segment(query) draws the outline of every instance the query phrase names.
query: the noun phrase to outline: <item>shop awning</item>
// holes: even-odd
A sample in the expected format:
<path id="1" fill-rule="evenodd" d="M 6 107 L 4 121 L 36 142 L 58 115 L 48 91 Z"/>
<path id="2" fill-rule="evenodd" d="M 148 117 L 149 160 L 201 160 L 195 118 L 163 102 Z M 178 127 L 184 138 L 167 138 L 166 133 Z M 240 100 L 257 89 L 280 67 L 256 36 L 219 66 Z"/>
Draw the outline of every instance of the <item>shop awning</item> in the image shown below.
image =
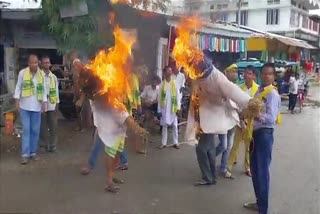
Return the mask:
<path id="1" fill-rule="evenodd" d="M 203 22 L 203 26 L 199 31 L 199 33 L 204 33 L 216 35 L 221 36 L 237 38 L 242 38 L 247 39 L 245 38 L 250 38 L 252 32 L 227 24 L 219 23 L 215 23 Z M 168 19 L 167 21 L 167 25 L 176 27 L 178 24 L 179 23 L 178 18 L 174 19 Z"/>
<path id="2" fill-rule="evenodd" d="M 254 32 L 251 36 L 251 38 L 261 38 L 270 39 L 274 39 L 284 44 L 289 46 L 302 48 L 311 49 L 316 49 L 318 48 L 311 45 L 305 41 L 293 38 L 280 35 L 272 33 L 260 31 L 247 27 L 242 26 L 242 28 L 244 28 L 253 32 Z"/>
<path id="3" fill-rule="evenodd" d="M 275 37 L 275 39 L 289 46 L 304 48 L 309 49 L 315 49 L 317 48 L 313 46 L 304 41 L 291 38 L 285 38 L 279 37 Z"/>
<path id="4" fill-rule="evenodd" d="M 274 39 L 284 44 L 289 46 L 302 48 L 311 49 L 318 49 L 312 45 L 309 44 L 305 41 L 288 37 L 276 35 L 277 34 L 271 34 L 267 33 L 266 35 L 258 34 L 252 35 L 251 38 L 261 38 Z"/>
<path id="5" fill-rule="evenodd" d="M 26 27 L 19 25 L 13 25 L 12 30 L 13 30 L 14 42 L 15 47 L 29 49 L 57 49 L 56 41 L 48 34 L 44 32 L 38 31 L 31 31 Z"/>

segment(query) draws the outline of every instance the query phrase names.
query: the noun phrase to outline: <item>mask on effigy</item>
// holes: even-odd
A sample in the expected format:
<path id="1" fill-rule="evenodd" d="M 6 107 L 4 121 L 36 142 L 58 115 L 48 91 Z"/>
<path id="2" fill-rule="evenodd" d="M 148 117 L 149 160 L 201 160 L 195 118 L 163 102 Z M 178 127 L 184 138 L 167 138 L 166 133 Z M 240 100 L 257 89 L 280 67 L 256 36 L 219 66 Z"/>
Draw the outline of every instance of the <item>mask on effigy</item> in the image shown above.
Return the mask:
<path id="1" fill-rule="evenodd" d="M 88 98 L 93 100 L 98 94 L 99 96 L 99 90 L 102 86 L 102 83 L 100 79 L 93 75 L 91 71 L 84 68 L 80 71 L 79 79 L 81 90 Z"/>
<path id="2" fill-rule="evenodd" d="M 202 79 L 204 79 L 208 77 L 211 73 L 213 69 L 213 65 L 210 59 L 206 56 L 205 57 L 204 55 L 203 60 L 192 63 L 195 70 L 197 74 L 197 78 L 195 78 L 195 80 Z"/>

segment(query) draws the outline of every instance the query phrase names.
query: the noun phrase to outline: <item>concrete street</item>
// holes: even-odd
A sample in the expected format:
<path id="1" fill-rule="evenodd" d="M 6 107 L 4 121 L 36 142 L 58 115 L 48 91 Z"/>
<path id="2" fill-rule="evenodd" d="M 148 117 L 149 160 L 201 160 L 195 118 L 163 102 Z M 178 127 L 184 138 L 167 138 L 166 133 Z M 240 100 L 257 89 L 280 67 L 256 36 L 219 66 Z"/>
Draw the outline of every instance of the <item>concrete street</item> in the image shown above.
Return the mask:
<path id="1" fill-rule="evenodd" d="M 234 169 L 235 180 L 229 180 L 219 177 L 217 185 L 210 187 L 196 187 L 192 185 L 194 180 L 199 178 L 200 174 L 195 155 L 194 146 L 187 144 L 182 145 L 180 150 L 169 148 L 162 150 L 156 149 L 159 145 L 159 133 L 152 136 L 154 143 L 150 143 L 147 156 L 134 154 L 132 148 L 128 148 L 129 152 L 129 170 L 124 172 L 117 172 L 118 176 L 126 180 L 119 194 L 104 193 L 105 175 L 103 158 L 105 154 L 101 153 L 98 165 L 91 175 L 85 176 L 80 175 L 79 170 L 86 161 L 90 148 L 90 143 L 91 132 L 77 133 L 73 131 L 75 123 L 61 119 L 59 123 L 60 142 L 58 146 L 59 152 L 55 154 L 40 153 L 40 161 L 31 163 L 25 166 L 19 165 L 19 152 L 17 148 L 20 139 L 4 137 L 0 163 L 0 213 L 57 213 L 61 214 L 112 213 L 127 214 L 131 213 L 160 214 L 178 213 L 183 214 L 247 214 L 254 213 L 241 207 L 244 202 L 253 201 L 254 197 L 251 179 L 245 176 L 243 172 L 243 150 L 239 153 L 238 162 Z M 287 107 L 283 106 L 283 121 L 276 130 L 271 171 L 271 181 L 270 214 L 320 214 L 320 123 L 320 111 L 319 107 L 309 106 L 304 108 L 302 113 L 293 115 L 285 113 Z"/>

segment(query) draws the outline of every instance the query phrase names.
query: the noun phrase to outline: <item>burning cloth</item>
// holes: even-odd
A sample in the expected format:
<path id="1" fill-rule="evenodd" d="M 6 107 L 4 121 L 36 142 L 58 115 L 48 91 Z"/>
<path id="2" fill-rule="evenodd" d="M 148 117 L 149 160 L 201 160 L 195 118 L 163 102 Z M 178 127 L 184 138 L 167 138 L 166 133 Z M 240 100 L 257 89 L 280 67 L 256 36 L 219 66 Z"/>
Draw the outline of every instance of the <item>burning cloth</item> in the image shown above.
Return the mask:
<path id="1" fill-rule="evenodd" d="M 228 80 L 225 75 L 215 68 L 203 52 L 196 47 L 195 40 L 197 30 L 201 29 L 202 25 L 201 21 L 196 17 L 189 17 L 181 20 L 177 27 L 177 36 L 172 53 L 172 55 L 178 67 L 184 67 L 185 74 L 193 81 L 193 92 L 187 126 L 186 135 L 187 140 L 195 139 L 196 135 L 200 133 L 219 134 L 225 134 L 239 122 L 239 117 L 237 113 L 244 109 L 247 117 L 258 116 L 260 109 L 260 105 L 258 101 L 252 99 L 236 85 Z"/>
<path id="2" fill-rule="evenodd" d="M 131 53 L 131 47 L 135 40 L 134 38 L 126 36 L 122 34 L 120 28 L 116 26 L 113 33 L 115 38 L 115 45 L 107 50 L 102 50 L 98 52 L 94 59 L 90 60 L 88 64 L 82 66 L 79 78 L 82 92 L 91 100 L 92 109 L 94 118 L 94 123 L 98 130 L 99 136 L 107 147 L 113 148 L 120 138 L 124 138 L 126 135 L 126 129 L 133 134 L 138 135 L 145 138 L 141 142 L 145 143 L 147 132 L 134 122 L 133 118 L 129 114 L 123 102 L 124 98 L 130 95 L 131 91 L 129 78 L 130 74 L 130 68 L 129 68 Z"/>
<path id="3" fill-rule="evenodd" d="M 203 133 L 224 134 L 239 123 L 239 118 L 238 113 L 248 105 L 250 98 L 250 96 L 245 93 L 236 85 L 228 80 L 225 75 L 214 67 L 209 60 L 206 60 L 197 67 L 202 69 L 202 76 L 193 80 L 193 91 L 186 132 L 186 140 L 194 140 L 199 131 Z"/>

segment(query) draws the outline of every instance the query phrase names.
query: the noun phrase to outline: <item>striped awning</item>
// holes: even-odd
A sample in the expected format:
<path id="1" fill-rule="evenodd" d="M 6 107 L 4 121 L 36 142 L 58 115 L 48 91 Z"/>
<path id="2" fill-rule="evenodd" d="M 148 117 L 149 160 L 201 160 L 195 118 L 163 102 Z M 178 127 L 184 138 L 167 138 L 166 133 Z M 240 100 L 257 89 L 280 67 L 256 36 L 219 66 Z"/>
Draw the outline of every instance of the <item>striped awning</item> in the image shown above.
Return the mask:
<path id="1" fill-rule="evenodd" d="M 252 32 L 245 30 L 239 28 L 231 25 L 226 24 L 214 23 L 205 22 L 202 28 L 198 30 L 199 33 L 203 33 L 210 34 L 218 36 L 222 36 L 236 38 L 244 38 L 244 39 L 252 37 L 251 36 Z M 172 20 L 168 19 L 167 21 L 167 25 L 176 27 L 178 25 L 179 21 L 177 20 Z"/>
<path id="2" fill-rule="evenodd" d="M 316 49 L 318 48 L 310 44 L 305 41 L 288 37 L 283 36 L 275 34 L 269 33 L 261 34 L 263 33 L 256 33 L 251 36 L 251 38 L 257 37 L 255 38 L 263 38 L 274 39 L 284 44 L 289 46 L 302 48 L 311 49 Z"/>

